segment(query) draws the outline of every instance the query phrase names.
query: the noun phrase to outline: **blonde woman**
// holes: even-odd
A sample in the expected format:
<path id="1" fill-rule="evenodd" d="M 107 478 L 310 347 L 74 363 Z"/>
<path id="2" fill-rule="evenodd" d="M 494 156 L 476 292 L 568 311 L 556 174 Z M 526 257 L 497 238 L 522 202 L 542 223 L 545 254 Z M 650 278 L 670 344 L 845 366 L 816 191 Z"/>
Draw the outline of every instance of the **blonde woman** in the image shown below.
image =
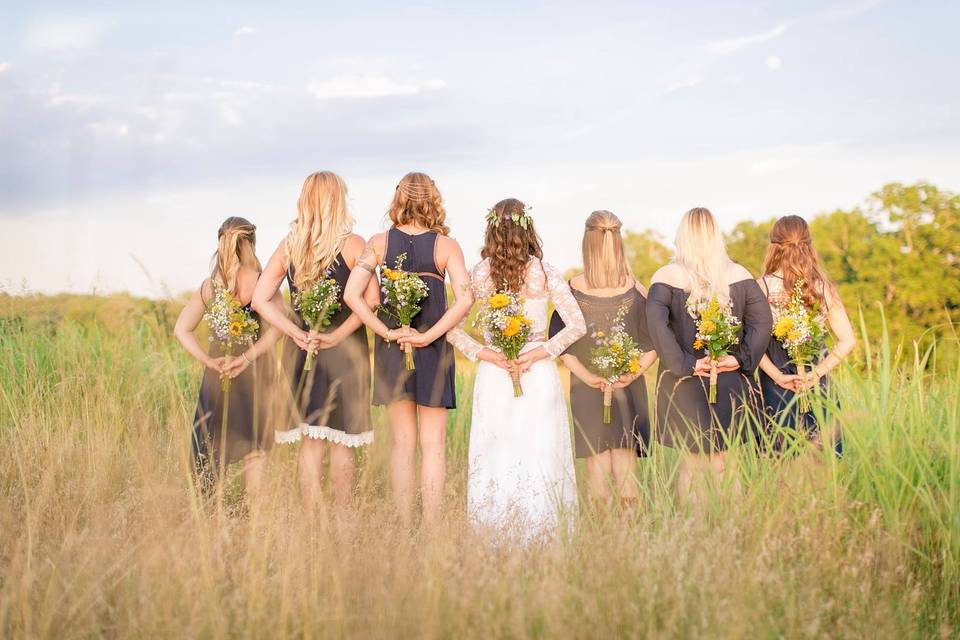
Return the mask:
<path id="1" fill-rule="evenodd" d="M 704 208 L 693 208 L 682 217 L 676 236 L 674 261 L 654 273 L 647 303 L 647 325 L 660 360 L 656 400 L 659 437 L 664 445 L 689 451 L 681 467 L 678 490 L 683 499 L 689 494 L 694 468 L 711 469 L 714 474 L 723 474 L 724 453 L 730 442 L 741 436 L 739 429 L 757 421 L 759 417 L 758 395 L 752 377 L 768 345 L 772 327 L 771 311 L 763 292 L 750 273 L 728 257 L 722 235 L 710 211 Z M 741 320 L 738 345 L 716 363 L 719 372 L 717 402 L 708 404 L 708 391 L 711 362 L 703 350 L 694 348 L 696 325 L 690 306 L 713 299 L 730 306 L 734 315 Z"/>
<path id="2" fill-rule="evenodd" d="M 341 298 L 350 274 L 363 250 L 363 238 L 352 233 L 353 221 L 347 207 L 347 188 L 340 176 L 328 171 L 312 173 L 305 179 L 297 205 L 297 217 L 285 238 L 276 249 L 258 283 L 253 299 L 254 306 L 273 325 L 278 327 L 299 346 L 291 375 L 296 411 L 288 429 L 276 433 L 277 442 L 292 443 L 302 440 L 299 456 L 299 476 L 302 495 L 309 511 L 315 508 L 321 497 L 325 458 L 328 450 L 335 498 L 338 505 L 345 506 L 352 502 L 355 463 L 353 450 L 373 442 L 369 402 L 369 348 L 365 331 L 359 318 L 343 303 L 324 333 L 312 332 L 295 310 L 291 321 L 280 300 L 278 291 L 283 281 L 287 281 L 292 296 L 323 278 L 333 278 L 340 286 Z M 307 350 L 317 353 L 312 370 L 304 371 Z M 367 287 L 366 294 L 373 300 L 377 294 L 375 287 Z"/>
<path id="3" fill-rule="evenodd" d="M 634 278 L 625 254 L 619 218 L 609 211 L 594 211 L 586 220 L 582 246 L 584 273 L 571 279 L 570 286 L 585 319 L 588 333 L 566 349 L 561 359 L 572 374 L 570 394 L 574 422 L 576 458 L 586 459 L 588 485 L 592 496 L 603 503 L 617 497 L 625 508 L 633 507 L 639 498 L 639 486 L 632 479 L 638 455 L 647 455 L 650 432 L 647 392 L 643 375 L 657 358 L 646 328 L 646 289 Z M 623 375 L 613 385 L 591 370 L 591 353 L 604 334 L 609 334 L 618 314 L 626 331 L 644 351 L 637 370 Z M 603 395 L 608 384 L 613 388 L 611 423 L 603 424 Z M 553 313 L 549 335 L 554 336 L 565 326 L 558 313 Z"/>
<path id="4" fill-rule="evenodd" d="M 389 209 L 390 229 L 371 238 L 348 282 L 344 300 L 375 334 L 375 361 L 374 404 L 386 406 L 393 437 L 391 460 L 392 487 L 401 519 L 408 525 L 412 520 L 418 430 L 421 450 L 421 489 L 423 516 L 427 524 L 436 521 L 440 514 L 446 476 L 445 441 L 448 409 L 455 408 L 454 352 L 444 337 L 469 310 L 473 300 L 468 287 L 469 279 L 460 245 L 448 235 L 441 195 L 433 180 L 424 173 L 408 173 L 397 186 Z M 376 304 L 362 294 L 379 285 L 375 274 L 378 266 L 393 267 L 400 255 L 405 255 L 403 270 L 418 273 L 427 285 L 429 295 L 420 303 L 421 311 L 414 317 L 411 330 L 406 331 L 385 313 L 375 314 Z M 409 372 L 404 369 L 400 337 L 414 346 L 415 370 Z M 448 273 L 456 301 L 448 309 L 445 280 Z"/>
<path id="5" fill-rule="evenodd" d="M 255 494 L 261 486 L 266 465 L 265 453 L 272 443 L 272 435 L 265 427 L 265 417 L 254 397 L 269 377 L 269 358 L 259 359 L 279 338 L 279 332 L 271 327 L 265 331 L 253 345 L 238 355 L 226 358 L 215 342 L 205 352 L 194 332 L 201 322 L 208 303 L 212 300 L 218 288 L 227 289 L 245 308 L 249 307 L 261 268 L 255 252 L 256 234 L 254 225 L 242 217 L 230 217 L 223 222 L 218 231 L 218 249 L 214 256 L 212 270 L 181 312 L 174 327 L 174 335 L 190 355 L 205 366 L 194 421 L 193 446 L 194 461 L 200 477 L 218 477 L 229 463 L 243 460 L 245 485 L 248 493 Z M 221 380 L 224 376 L 232 377 L 226 433 L 221 431 L 224 402 Z"/>

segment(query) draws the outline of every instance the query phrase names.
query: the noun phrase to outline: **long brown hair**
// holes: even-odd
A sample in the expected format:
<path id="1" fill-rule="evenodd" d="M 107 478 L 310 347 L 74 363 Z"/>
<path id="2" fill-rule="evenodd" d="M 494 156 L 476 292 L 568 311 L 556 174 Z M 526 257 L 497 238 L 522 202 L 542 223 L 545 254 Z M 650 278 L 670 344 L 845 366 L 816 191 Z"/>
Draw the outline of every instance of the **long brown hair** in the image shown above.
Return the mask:
<path id="1" fill-rule="evenodd" d="M 256 227 L 245 218 L 233 216 L 226 219 L 221 225 L 218 231 L 218 248 L 212 259 L 211 274 L 210 278 L 212 283 L 228 290 L 232 293 L 236 293 L 237 275 L 242 265 L 254 269 L 259 273 L 262 269 L 260 263 L 255 254 Z"/>
<path id="2" fill-rule="evenodd" d="M 585 278 L 588 286 L 593 289 L 619 287 L 633 279 L 632 271 L 625 255 L 623 239 L 621 235 L 622 223 L 618 217 L 609 211 L 599 210 L 590 214 L 585 223 L 585 230 L 582 242 L 582 252 Z"/>
<path id="3" fill-rule="evenodd" d="M 387 214 L 393 225 L 398 226 L 406 224 L 413 224 L 445 235 L 449 235 L 449 229 L 445 222 L 446 213 L 442 203 L 442 197 L 434 182 L 428 175 L 418 172 L 412 172 L 405 175 L 397 186 Z"/>
<path id="4" fill-rule="evenodd" d="M 792 292 L 797 281 L 803 279 L 803 297 L 806 304 L 812 306 L 818 303 L 822 308 L 826 302 L 825 295 L 827 291 L 834 291 L 834 286 L 824 270 L 817 252 L 814 247 L 809 227 L 804 219 L 795 215 L 780 217 L 771 229 L 769 236 L 769 242 L 763 266 L 763 275 L 769 275 L 779 272 L 783 279 L 784 292 L 788 294 Z"/>
<path id="5" fill-rule="evenodd" d="M 298 288 L 303 288 L 318 281 L 322 273 L 332 265 L 343 240 L 351 234 L 354 222 L 347 208 L 347 188 L 341 177 L 331 171 L 320 171 L 310 175 L 305 179 L 297 205 L 297 218 L 292 224 L 285 241 L 287 256 L 287 266 L 292 267 L 295 284 Z"/>
<path id="6" fill-rule="evenodd" d="M 526 206 L 519 200 L 511 198 L 498 202 L 489 212 L 484 245 L 480 257 L 490 259 L 490 274 L 492 285 L 497 289 L 504 288 L 508 291 L 518 293 L 522 291 L 525 279 L 527 265 L 531 257 L 542 259 L 542 243 L 534 228 L 532 220 L 527 213 Z"/>

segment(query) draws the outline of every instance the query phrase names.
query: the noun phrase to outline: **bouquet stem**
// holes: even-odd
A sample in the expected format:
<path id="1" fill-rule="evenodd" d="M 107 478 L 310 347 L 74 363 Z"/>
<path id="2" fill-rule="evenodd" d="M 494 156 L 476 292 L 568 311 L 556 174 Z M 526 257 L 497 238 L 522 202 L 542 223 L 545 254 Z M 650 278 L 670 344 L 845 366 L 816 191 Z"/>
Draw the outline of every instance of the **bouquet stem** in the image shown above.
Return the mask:
<path id="1" fill-rule="evenodd" d="M 221 385 L 222 391 L 225 396 L 229 393 L 231 384 L 231 379 L 229 375 L 221 374 Z M 232 349 L 227 349 L 225 355 L 228 360 L 233 357 Z"/>
<path id="2" fill-rule="evenodd" d="M 306 371 L 311 371 L 313 367 L 314 359 L 315 357 L 313 351 L 308 350 L 303 370 Z"/>
<path id="3" fill-rule="evenodd" d="M 610 424 L 612 421 L 612 403 L 613 389 L 611 385 L 608 384 L 603 387 L 603 416 L 602 420 L 603 424 Z"/>
<path id="4" fill-rule="evenodd" d="M 810 411 L 810 407 L 808 394 L 808 390 L 804 388 L 796 392 L 798 399 L 798 408 L 800 413 L 806 413 Z M 797 373 L 802 378 L 806 378 L 806 366 L 802 363 L 797 363 Z"/>
<path id="5" fill-rule="evenodd" d="M 708 402 L 711 404 L 715 404 L 717 400 L 717 390 L 718 374 L 716 362 L 711 359 L 710 376 L 710 382 Z"/>
<path id="6" fill-rule="evenodd" d="M 524 394 L 520 382 L 520 372 L 515 369 L 510 371 L 511 381 L 512 379 L 513 387 L 514 397 L 520 397 Z"/>
<path id="7" fill-rule="evenodd" d="M 416 369 L 413 353 L 414 348 L 411 344 L 407 343 L 403 345 L 405 371 L 412 371 Z M 410 325 L 405 323 L 401 328 L 405 330 L 410 330 Z"/>

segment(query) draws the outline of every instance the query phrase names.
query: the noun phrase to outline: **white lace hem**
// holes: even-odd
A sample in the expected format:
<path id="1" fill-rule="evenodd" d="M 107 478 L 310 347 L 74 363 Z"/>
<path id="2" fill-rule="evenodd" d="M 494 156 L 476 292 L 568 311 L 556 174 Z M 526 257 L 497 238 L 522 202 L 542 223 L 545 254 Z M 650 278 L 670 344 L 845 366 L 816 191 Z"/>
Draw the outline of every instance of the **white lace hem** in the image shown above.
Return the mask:
<path id="1" fill-rule="evenodd" d="M 331 427 L 318 425 L 311 425 L 304 423 L 294 429 L 283 431 L 279 430 L 275 431 L 275 442 L 279 444 L 290 444 L 298 442 L 305 436 L 315 439 L 321 439 L 352 448 L 371 444 L 374 440 L 374 434 L 372 430 L 356 434 L 349 434 Z"/>

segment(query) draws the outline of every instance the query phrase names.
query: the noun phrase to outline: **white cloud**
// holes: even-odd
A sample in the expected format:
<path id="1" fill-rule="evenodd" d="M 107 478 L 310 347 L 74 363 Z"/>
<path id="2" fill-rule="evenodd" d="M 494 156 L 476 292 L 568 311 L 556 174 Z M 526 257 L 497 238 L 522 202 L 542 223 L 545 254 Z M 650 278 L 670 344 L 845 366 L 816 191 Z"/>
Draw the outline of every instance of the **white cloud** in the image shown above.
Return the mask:
<path id="1" fill-rule="evenodd" d="M 63 93 L 60 83 L 58 83 L 51 86 L 47 92 L 49 97 L 44 107 L 53 108 L 64 106 L 71 106 L 83 109 L 93 106 L 102 102 L 103 98 L 101 96 L 89 94 L 75 94 Z"/>
<path id="2" fill-rule="evenodd" d="M 93 46 L 106 29 L 106 24 L 101 21 L 90 19 L 54 19 L 35 23 L 29 26 L 26 31 L 26 42 L 29 48 L 36 50 L 43 50 L 54 51 L 76 49 L 87 49 Z"/>
<path id="3" fill-rule="evenodd" d="M 698 76 L 685 80 L 676 82 L 670 85 L 664 90 L 664 94 L 669 94 L 677 91 L 696 87 L 703 83 L 703 77 Z"/>
<path id="4" fill-rule="evenodd" d="M 8 62 L 0 62 L 0 73 L 3 73 L 7 71 L 11 66 L 12 65 Z"/>
<path id="5" fill-rule="evenodd" d="M 424 81 L 401 81 L 382 75 L 372 75 L 340 75 L 324 81 L 313 81 L 308 84 L 307 90 L 316 97 L 322 100 L 343 99 L 372 98 L 394 96 L 407 96 L 417 94 L 427 90 L 437 90 L 445 87 L 447 83 L 438 79 L 432 79 Z"/>
<path id="6" fill-rule="evenodd" d="M 787 24 L 781 24 L 764 33 L 757 34 L 724 40 L 711 43 L 707 47 L 713 52 L 722 55 L 730 54 L 747 47 L 776 39 L 780 37 L 786 30 Z"/>
<path id="7" fill-rule="evenodd" d="M 770 70 L 775 71 L 779 70 L 782 65 L 782 61 L 780 57 L 775 55 L 767 56 L 766 65 Z"/>
<path id="8" fill-rule="evenodd" d="M 97 134 L 106 135 L 111 135 L 121 137 L 127 136 L 129 132 L 129 128 L 126 123 L 118 122 L 104 121 L 102 122 L 96 122 L 88 124 L 87 128 Z"/>
<path id="9" fill-rule="evenodd" d="M 254 27 L 250 26 L 244 25 L 235 30 L 233 34 L 234 36 L 238 36 L 252 35 L 257 33 L 258 29 Z"/>

